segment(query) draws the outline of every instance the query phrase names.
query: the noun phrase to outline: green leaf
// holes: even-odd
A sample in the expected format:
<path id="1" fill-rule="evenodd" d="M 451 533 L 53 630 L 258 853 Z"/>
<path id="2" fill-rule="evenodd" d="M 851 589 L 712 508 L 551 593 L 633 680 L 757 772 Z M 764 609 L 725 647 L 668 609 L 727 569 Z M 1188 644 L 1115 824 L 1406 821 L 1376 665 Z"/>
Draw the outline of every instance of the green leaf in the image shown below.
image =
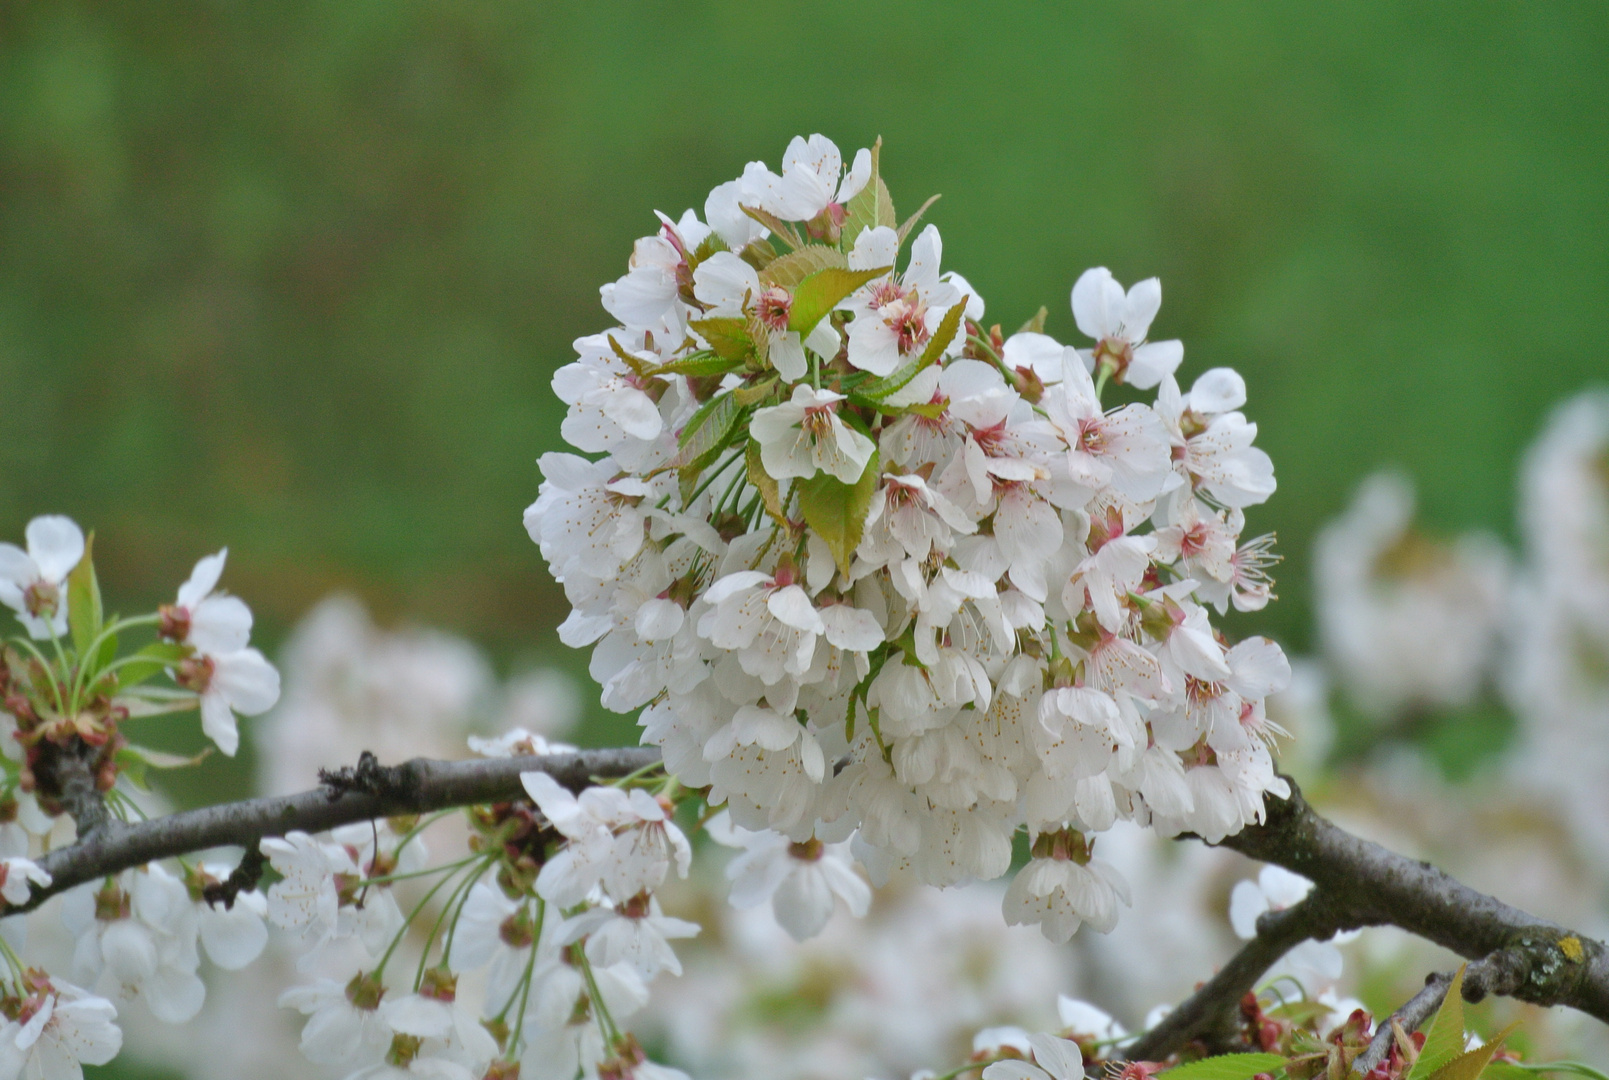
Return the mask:
<path id="1" fill-rule="evenodd" d="M 903 406 L 890 406 L 885 403 L 872 403 L 878 410 L 888 416 L 898 416 L 910 414 L 920 415 L 929 419 L 936 419 L 943 414 L 948 405 L 948 401 L 930 402 L 915 403 Z M 856 404 L 867 404 L 856 400 L 851 395 L 851 403 Z"/>
<path id="2" fill-rule="evenodd" d="M 117 672 L 117 690 L 121 691 L 143 682 L 184 659 L 190 652 L 189 647 L 175 643 L 154 642 L 137 651 Z"/>
<path id="3" fill-rule="evenodd" d="M 758 208 L 739 205 L 743 213 L 763 225 L 773 233 L 786 241 L 791 248 L 798 249 L 805 246 L 805 242 L 791 223 L 784 222 L 768 212 Z"/>
<path id="4" fill-rule="evenodd" d="M 1269 1073 L 1286 1065 L 1287 1061 L 1282 1055 L 1263 1053 L 1248 1053 L 1223 1055 L 1204 1059 L 1167 1070 L 1157 1075 L 1172 1080 L 1246 1080 L 1261 1073 Z"/>
<path id="5" fill-rule="evenodd" d="M 826 541 L 839 568 L 847 577 L 853 554 L 861 539 L 872 499 L 877 489 L 880 470 L 880 455 L 874 450 L 861 477 L 853 484 L 846 484 L 824 471 L 797 482 L 800 508 L 808 526 Z"/>
<path id="6" fill-rule="evenodd" d="M 1449 985 L 1443 1002 L 1435 1016 L 1418 1059 L 1407 1074 L 1406 1080 L 1422 1080 L 1463 1052 L 1465 1047 L 1465 1024 L 1462 993 L 1462 983 L 1466 965 L 1461 965 Z"/>
<path id="7" fill-rule="evenodd" d="M 862 230 L 878 226 L 894 227 L 897 222 L 891 198 L 880 173 L 880 157 L 881 141 L 880 136 L 871 149 L 872 171 L 868 184 L 845 205 L 845 220 L 841 233 L 841 243 L 845 251 L 850 251 Z"/>
<path id="8" fill-rule="evenodd" d="M 743 360 L 723 357 L 713 351 L 701 350 L 690 355 L 654 367 L 649 370 L 649 375 L 683 375 L 695 377 L 705 377 L 722 374 L 743 368 Z"/>
<path id="9" fill-rule="evenodd" d="M 199 764 L 215 751 L 210 745 L 191 757 L 162 751 L 134 744 L 129 744 L 117 750 L 117 755 L 120 760 L 128 759 L 141 761 L 152 768 L 163 770 L 191 767 Z"/>
<path id="10" fill-rule="evenodd" d="M 670 464 L 674 467 L 680 467 L 711 449 L 727 431 L 739 410 L 731 392 L 726 392 L 718 395 L 702 405 L 689 419 L 678 438 L 679 451 Z"/>
<path id="11" fill-rule="evenodd" d="M 948 310 L 938 329 L 930 339 L 921 357 L 924 366 L 938 361 L 952 342 L 962 326 L 965 314 L 965 302 L 959 302 Z"/>
<path id="12" fill-rule="evenodd" d="M 737 387 L 733 392 L 734 397 L 739 405 L 745 406 L 757 404 L 770 398 L 778 386 L 778 377 L 773 375 L 756 382 Z"/>
<path id="13" fill-rule="evenodd" d="M 750 438 L 745 449 L 745 458 L 748 482 L 759 492 L 766 511 L 780 527 L 786 527 L 787 523 L 781 499 L 779 483 L 764 470 L 758 443 Z"/>
<path id="14" fill-rule="evenodd" d="M 751 242 L 739 253 L 739 257 L 759 271 L 766 269 L 770 263 L 778 257 L 774 247 L 765 239 L 758 239 Z"/>
<path id="15" fill-rule="evenodd" d="M 608 339 L 615 354 L 636 375 L 640 377 L 647 377 L 652 365 L 634 355 L 619 344 L 612 335 L 608 335 Z"/>
<path id="16" fill-rule="evenodd" d="M 213 748 L 207 747 L 192 757 L 173 754 L 129 743 L 116 751 L 115 756 L 120 772 L 129 777 L 130 781 L 143 790 L 150 790 L 147 775 L 149 769 L 163 770 L 190 767 L 200 763 L 212 754 Z"/>
<path id="17" fill-rule="evenodd" d="M 68 618 L 72 641 L 82 663 L 94 659 L 84 655 L 103 628 L 104 619 L 101 595 L 93 563 L 94 532 L 86 538 L 83 556 L 68 576 Z"/>
<path id="18" fill-rule="evenodd" d="M 1492 1062 L 1481 1075 L 1481 1080 L 1535 1080 L 1540 1070 L 1526 1069 L 1509 1062 Z"/>
<path id="19" fill-rule="evenodd" d="M 777 285 L 791 290 L 795 288 L 811 275 L 825 269 L 837 268 L 842 269 L 847 268 L 847 257 L 836 248 L 820 244 L 811 244 L 777 258 L 760 273 L 761 283 L 768 286 Z"/>
<path id="20" fill-rule="evenodd" d="M 920 208 L 903 223 L 898 228 L 898 241 L 903 244 L 909 233 L 920 220 L 928 209 L 939 199 L 941 195 L 935 194 L 928 199 Z"/>
<path id="21" fill-rule="evenodd" d="M 1045 306 L 1041 306 L 1035 316 L 1022 325 L 1018 333 L 1043 333 L 1048 311 Z"/>
<path id="22" fill-rule="evenodd" d="M 804 337 L 840 302 L 864 284 L 889 272 L 891 268 L 886 266 L 867 270 L 850 270 L 846 268 L 830 267 L 814 273 L 802 280 L 794 290 L 794 298 L 789 317 L 789 328 Z"/>
<path id="23" fill-rule="evenodd" d="M 688 325 L 703 337 L 717 356 L 730 361 L 743 361 L 753 353 L 754 347 L 746 319 L 735 317 L 723 317 L 690 320 Z"/>
<path id="24" fill-rule="evenodd" d="M 1460 1053 L 1430 1074 L 1430 1080 L 1476 1080 L 1486 1074 L 1491 1060 L 1509 1034 L 1519 1025 L 1515 1022 L 1501 1032 L 1490 1041 L 1476 1049 Z M 1427 1038 L 1427 1050 L 1430 1045 Z"/>
<path id="25" fill-rule="evenodd" d="M 693 271 L 700 264 L 716 253 L 730 250 L 728 246 L 718 233 L 711 231 L 693 251 L 688 253 L 688 272 Z"/>
<path id="26" fill-rule="evenodd" d="M 710 400 L 695 413 L 682 433 L 678 452 L 670 464 L 678 470 L 681 493 L 684 503 L 689 500 L 700 475 L 735 438 L 742 433 L 742 422 L 750 410 L 739 406 L 729 391 Z"/>

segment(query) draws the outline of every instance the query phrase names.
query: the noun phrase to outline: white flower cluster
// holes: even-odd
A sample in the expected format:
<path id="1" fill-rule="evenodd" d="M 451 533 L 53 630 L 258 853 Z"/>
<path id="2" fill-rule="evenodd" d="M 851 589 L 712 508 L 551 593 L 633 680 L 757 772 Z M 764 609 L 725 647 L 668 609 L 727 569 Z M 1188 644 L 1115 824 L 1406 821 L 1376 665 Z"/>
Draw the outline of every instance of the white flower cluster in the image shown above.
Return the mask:
<path id="1" fill-rule="evenodd" d="M 670 942 L 697 934 L 698 925 L 663 915 L 654 893 L 672 869 L 685 877 L 692 849 L 661 801 L 640 788 L 592 787 L 575 796 L 543 772 L 521 777 L 534 804 L 506 804 L 479 810 L 480 837 L 470 858 L 422 872 L 421 822 L 400 837 L 368 824 L 346 827 L 325 838 L 295 832 L 262 845 L 282 879 L 267 892 L 268 918 L 312 941 L 303 966 L 322 966 L 321 978 L 282 994 L 281 1004 L 307 1013 L 300 1049 L 313 1063 L 342 1068 L 350 1078 L 397 1078 L 571 1080 L 579 1073 L 630 1080 L 686 1080 L 685 1074 L 648 1062 L 633 1039 L 616 1025 L 646 1005 L 649 984 L 661 971 L 682 972 Z M 409 984 L 395 977 L 397 950 L 409 927 L 390 892 L 393 881 L 441 873 L 426 902 L 451 883 L 440 911 Z M 565 752 L 573 749 L 518 729 L 496 740 L 473 740 L 492 756 Z M 485 990 L 479 1001 L 459 1002 L 459 979 L 480 972 Z M 425 967 L 440 934 L 438 961 Z"/>
<path id="2" fill-rule="evenodd" d="M 702 222 L 692 210 L 636 243 L 627 274 L 601 291 L 615 328 L 577 341 L 578 359 L 554 375 L 554 390 L 569 406 L 561 434 L 585 455 L 545 454 L 541 494 L 524 519 L 574 609 L 559 631 L 567 645 L 589 646 L 606 707 L 634 712 L 680 782 L 703 789 L 745 830 L 772 829 L 816 851 L 847 841 L 876 878 L 897 867 L 939 886 L 1006 873 L 1015 832 L 1027 829 L 1033 856 L 1007 892 L 1006 914 L 1063 941 L 1082 923 L 1109 930 L 1127 893 L 1120 876 L 1092 855 L 1094 836 L 1121 818 L 1216 840 L 1262 817 L 1264 795 L 1287 793 L 1272 764 L 1263 700 L 1290 676 L 1282 651 L 1266 638 L 1227 643 L 1208 610 L 1256 610 L 1270 599 L 1270 537 L 1240 543 L 1245 510 L 1274 492 L 1273 467 L 1244 414 L 1245 383 L 1232 369 L 1208 370 L 1185 392 L 1174 380 L 1183 345 L 1147 340 L 1162 297 L 1155 278 L 1125 291 L 1104 268 L 1085 272 L 1072 289 L 1073 317 L 1092 347 L 1068 347 L 1043 333 L 1043 315 L 1012 336 L 981 326 L 984 302 L 962 276 L 942 270 L 939 230 L 896 220 L 876 149 L 858 151 L 846 172 L 838 148 L 818 134 L 789 144 L 780 175 L 758 162 L 710 193 Z M 1153 401 L 1102 402 L 1108 386 L 1157 391 Z"/>
<path id="3" fill-rule="evenodd" d="M 1609 497 L 1609 392 L 1599 388 L 1562 404 L 1527 455 L 1521 477 L 1521 527 L 1525 541 L 1525 561 L 1506 626 L 1507 655 L 1502 680 L 1508 702 L 1523 723 L 1525 745 L 1518 767 L 1524 788 L 1553 799 L 1590 865 L 1602 867 L 1609 853 L 1609 793 L 1602 781 L 1609 764 L 1609 742 L 1602 736 L 1609 722 Z"/>
<path id="4" fill-rule="evenodd" d="M 1415 497 L 1411 483 L 1398 473 L 1380 472 L 1366 478 L 1343 515 L 1325 525 L 1315 542 L 1313 582 L 1323 653 L 1351 702 L 1375 722 L 1385 723 L 1424 710 L 1465 707 L 1474 702 L 1486 686 L 1507 611 L 1510 559 L 1498 539 L 1485 533 L 1469 532 L 1449 542 L 1431 538 L 1414 526 Z"/>
<path id="5" fill-rule="evenodd" d="M 87 769 L 108 813 L 126 818 L 134 804 L 122 776 L 140 783 L 146 770 L 194 763 L 130 744 L 119 728 L 128 718 L 199 710 L 203 732 L 227 755 L 238 749 L 236 714 L 255 715 L 273 706 L 279 694 L 279 674 L 249 642 L 253 616 L 242 600 L 217 592 L 226 552 L 202 558 L 172 604 L 143 615 L 111 620 L 104 615 L 89 542 L 77 524 L 63 516 L 42 516 L 27 524 L 26 548 L 0 543 L 0 601 L 12 609 L 26 634 L 8 636 L 0 653 L 0 894 L 8 908 L 28 904 L 53 877 L 29 857 L 55 846 L 74 833 L 62 771 L 74 761 Z M 216 894 L 232 867 L 184 864 L 178 876 L 155 863 L 68 891 L 61 904 L 60 917 L 73 942 L 71 983 L 23 963 L 23 916 L 0 920 L 0 1080 L 21 1076 L 66 1080 L 81 1076 L 80 1063 L 105 1064 L 122 1046 L 115 1002 L 142 1001 L 156 1019 L 177 1025 L 196 1016 L 207 993 L 198 972 L 203 952 L 221 969 L 236 970 L 256 959 L 266 943 L 265 897 L 248 889 Z M 155 631 L 156 640 L 120 655 L 120 640 L 141 627 Z M 164 673 L 172 685 L 153 684 Z"/>

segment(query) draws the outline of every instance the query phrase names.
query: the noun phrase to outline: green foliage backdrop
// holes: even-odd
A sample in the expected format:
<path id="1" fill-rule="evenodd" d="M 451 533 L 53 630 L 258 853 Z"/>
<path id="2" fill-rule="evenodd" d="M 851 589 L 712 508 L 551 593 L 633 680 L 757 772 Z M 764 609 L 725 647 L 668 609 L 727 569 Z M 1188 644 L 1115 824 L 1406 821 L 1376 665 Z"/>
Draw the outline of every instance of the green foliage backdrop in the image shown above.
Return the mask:
<path id="1" fill-rule="evenodd" d="M 1256 622 L 1300 648 L 1309 638 L 1307 543 L 1367 469 L 1397 461 L 1417 478 L 1434 525 L 1510 530 L 1516 457 L 1552 401 L 1609 372 L 1598 346 L 1608 332 L 1609 8 L 1599 4 L 743 4 L 52 2 L 0 5 L 0 533 L 13 537 L 32 513 L 61 509 L 100 529 L 102 574 L 115 592 L 177 584 L 197 554 L 230 544 L 230 584 L 253 603 L 270 645 L 313 600 L 336 585 L 358 589 L 385 617 L 411 616 L 473 634 L 506 661 L 558 655 L 559 595 L 519 522 L 562 414 L 547 385 L 574 337 L 604 325 L 595 288 L 622 272 L 632 238 L 653 229 L 652 207 L 676 214 L 756 156 L 775 162 L 790 134 L 821 130 L 849 149 L 885 137 L 885 175 L 906 207 L 936 190 L 947 264 L 967 274 L 1008 329 L 1047 303 L 1051 332 L 1074 338 L 1066 291 L 1083 267 L 1106 263 L 1125 281 L 1159 273 L 1166 295 L 1157 333 L 1186 339 L 1186 377 L 1218 363 L 1242 369 L 1282 487 L 1250 526 L 1281 533 L 1283 599 Z"/>

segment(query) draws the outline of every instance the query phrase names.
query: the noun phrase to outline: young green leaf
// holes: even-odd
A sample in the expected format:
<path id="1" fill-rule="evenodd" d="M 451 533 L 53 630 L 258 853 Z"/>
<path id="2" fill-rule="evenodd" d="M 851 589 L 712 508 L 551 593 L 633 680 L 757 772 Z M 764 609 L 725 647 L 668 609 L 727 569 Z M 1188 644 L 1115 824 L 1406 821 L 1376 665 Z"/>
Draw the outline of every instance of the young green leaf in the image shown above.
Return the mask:
<path id="1" fill-rule="evenodd" d="M 775 285 L 790 289 L 795 288 L 811 275 L 822 270 L 835 268 L 842 269 L 848 268 L 846 256 L 836 248 L 820 244 L 811 244 L 779 257 L 769 264 L 760 274 L 761 283 L 768 286 Z"/>
<path id="2" fill-rule="evenodd" d="M 785 222 L 768 212 L 755 207 L 739 206 L 743 213 L 763 225 L 773 233 L 786 241 L 791 248 L 798 249 L 805 246 L 805 242 L 791 223 Z"/>
<path id="3" fill-rule="evenodd" d="M 826 541 L 839 568 L 847 578 L 854 552 L 860 542 L 873 497 L 877 490 L 880 468 L 879 454 L 874 450 L 862 475 L 854 484 L 845 484 L 824 471 L 798 482 L 800 508 L 809 527 Z"/>
<path id="4" fill-rule="evenodd" d="M 839 303 L 864 284 L 888 273 L 891 268 L 886 266 L 867 270 L 853 270 L 831 267 L 816 272 L 802 280 L 794 290 L 794 300 L 790 311 L 788 328 L 805 337 Z"/>
<path id="5" fill-rule="evenodd" d="M 619 344 L 611 334 L 607 336 L 612 349 L 618 358 L 636 375 L 640 377 L 646 377 L 652 367 L 649 363 L 634 355 Z"/>
<path id="6" fill-rule="evenodd" d="M 693 251 L 688 253 L 688 272 L 696 270 L 697 266 L 716 253 L 730 250 L 728 246 L 718 233 L 712 232 L 705 237 Z"/>
<path id="7" fill-rule="evenodd" d="M 193 756 L 186 756 L 162 751 L 130 743 L 119 749 L 115 754 L 120 761 L 139 761 L 152 768 L 163 770 L 191 767 L 199 764 L 213 753 L 214 748 L 209 745 Z"/>
<path id="8" fill-rule="evenodd" d="M 670 465 L 679 468 L 696 461 L 722 446 L 745 410 L 739 406 L 730 392 L 716 396 L 698 409 L 690 419 L 679 438 L 679 450 Z"/>
<path id="9" fill-rule="evenodd" d="M 695 377 L 705 377 L 722 374 L 743 368 L 743 362 L 741 358 L 734 359 L 721 356 L 713 351 L 702 350 L 689 355 L 654 367 L 649 370 L 648 375 L 683 375 Z"/>
<path id="10" fill-rule="evenodd" d="M 775 375 L 738 387 L 733 391 L 733 395 L 739 405 L 745 406 L 758 404 L 770 398 L 778 387 L 778 378 Z"/>
<path id="11" fill-rule="evenodd" d="M 913 214 L 900 225 L 897 232 L 899 241 L 902 245 L 909 233 L 921 219 L 929 208 L 940 198 L 940 194 L 934 194 Z"/>
<path id="12" fill-rule="evenodd" d="M 1477 1080 L 1486 1075 L 1492 1058 L 1506 1039 L 1519 1024 L 1515 1022 L 1495 1036 L 1492 1040 L 1481 1046 L 1457 1055 L 1430 1074 L 1430 1080 Z"/>
<path id="13" fill-rule="evenodd" d="M 774 247 L 765 239 L 758 239 L 751 242 L 739 253 L 739 257 L 759 271 L 766 269 L 778 256 Z"/>
<path id="14" fill-rule="evenodd" d="M 83 555 L 68 577 L 68 621 L 74 647 L 83 662 L 93 659 L 84 655 L 103 627 L 103 613 L 101 596 L 93 562 L 94 532 L 86 537 Z"/>
<path id="15" fill-rule="evenodd" d="M 759 493 L 767 513 L 780 527 L 786 527 L 787 523 L 784 513 L 780 488 L 778 481 L 767 474 L 762 464 L 760 446 L 751 438 L 745 447 L 745 461 L 748 481 Z"/>
<path id="16" fill-rule="evenodd" d="M 841 243 L 844 251 L 851 251 L 858 236 L 863 230 L 881 225 L 894 225 L 895 217 L 892 202 L 880 173 L 880 158 L 881 140 L 879 136 L 870 151 L 872 166 L 871 175 L 865 187 L 845 204 L 845 220 L 841 232 Z"/>
<path id="17" fill-rule="evenodd" d="M 709 344 L 715 354 L 725 360 L 742 362 L 753 352 L 754 344 L 750 336 L 748 325 L 745 319 L 734 317 L 689 320 L 689 326 L 700 334 Z M 652 369 L 648 369 L 639 374 L 648 375 Z"/>
<path id="18" fill-rule="evenodd" d="M 1172 1080 L 1247 1080 L 1261 1073 L 1269 1073 L 1287 1064 L 1286 1059 L 1282 1055 L 1263 1053 L 1247 1053 L 1216 1056 L 1179 1066 L 1159 1073 L 1157 1077 Z"/>
<path id="19" fill-rule="evenodd" d="M 1406 1080 L 1423 1080 L 1465 1050 L 1465 1023 L 1463 1006 L 1462 987 L 1465 965 L 1461 965 L 1449 985 L 1444 999 L 1433 1020 L 1418 1059 L 1409 1071 Z"/>
<path id="20" fill-rule="evenodd" d="M 117 690 L 121 691 L 141 683 L 183 660 L 190 650 L 187 646 L 166 642 L 154 642 L 138 650 L 117 671 Z"/>
<path id="21" fill-rule="evenodd" d="M 1045 306 L 1041 306 L 1035 316 L 1024 323 L 1018 333 L 1043 333 L 1048 311 Z"/>

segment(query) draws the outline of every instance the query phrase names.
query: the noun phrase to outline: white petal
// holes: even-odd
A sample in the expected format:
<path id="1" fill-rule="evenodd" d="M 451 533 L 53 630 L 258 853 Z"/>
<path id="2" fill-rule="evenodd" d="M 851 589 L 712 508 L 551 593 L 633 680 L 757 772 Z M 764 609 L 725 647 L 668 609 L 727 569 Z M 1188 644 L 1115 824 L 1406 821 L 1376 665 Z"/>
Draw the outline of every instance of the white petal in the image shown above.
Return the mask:
<path id="1" fill-rule="evenodd" d="M 227 547 L 214 554 L 204 557 L 197 562 L 189 579 L 178 589 L 177 602 L 180 606 L 193 609 L 214 590 L 224 568 L 227 555 Z"/>
<path id="2" fill-rule="evenodd" d="M 816 935 L 823 929 L 832 914 L 834 905 L 833 896 L 824 877 L 812 865 L 795 871 L 779 886 L 773 898 L 773 911 L 779 924 L 797 941 L 803 941 Z"/>
<path id="3" fill-rule="evenodd" d="M 1192 385 L 1189 395 L 1189 407 L 1198 413 L 1214 414 L 1232 411 L 1241 408 L 1247 401 L 1246 384 L 1241 376 L 1231 368 L 1213 368 L 1199 376 Z"/>
<path id="4" fill-rule="evenodd" d="M 1229 911 L 1231 924 L 1237 936 L 1244 940 L 1249 940 L 1257 936 L 1256 923 L 1258 918 L 1269 910 L 1268 898 L 1257 884 L 1248 880 L 1239 881 L 1232 891 Z"/>
<path id="5" fill-rule="evenodd" d="M 788 330 L 772 335 L 769 345 L 769 359 L 772 366 L 785 381 L 792 383 L 804 378 L 809 369 L 809 363 L 797 331 Z"/>
<path id="6" fill-rule="evenodd" d="M 1139 282 L 1130 288 L 1127 294 L 1123 333 L 1124 338 L 1133 344 L 1144 340 L 1160 307 L 1162 296 L 1160 281 L 1153 277 Z"/>
<path id="7" fill-rule="evenodd" d="M 1142 344 L 1134 350 L 1133 359 L 1124 377 L 1126 383 L 1138 389 L 1150 389 L 1157 386 L 1163 378 L 1173 374 L 1182 362 L 1184 352 L 1182 342 L 1174 340 Z"/>
<path id="8" fill-rule="evenodd" d="M 34 518 L 25 529 L 28 553 L 39 568 L 42 577 L 51 583 L 60 584 L 77 565 L 83 556 L 85 548 L 84 536 L 78 525 L 66 516 L 48 515 Z"/>
<path id="9" fill-rule="evenodd" d="M 200 705 L 203 731 L 226 756 L 234 756 L 238 748 L 239 736 L 235 715 L 226 696 L 214 688 L 201 696 Z"/>
<path id="10" fill-rule="evenodd" d="M 280 690 L 280 677 L 278 671 L 256 649 L 246 648 L 217 657 L 211 686 L 224 692 L 235 711 L 247 716 L 254 716 L 267 711 L 278 701 Z"/>
<path id="11" fill-rule="evenodd" d="M 243 650 L 248 643 L 253 621 L 249 607 L 235 596 L 207 596 L 203 593 L 204 598 L 191 605 L 181 599 L 180 603 L 191 610 L 190 632 L 187 641 L 203 653 L 214 656 Z"/>
<path id="12" fill-rule="evenodd" d="M 854 270 L 868 270 L 892 265 L 896 258 L 899 246 L 898 234 L 894 229 L 886 226 L 864 229 L 857 237 L 853 248 L 848 257 L 848 266 Z"/>
<path id="13" fill-rule="evenodd" d="M 261 914 L 248 900 L 248 893 L 238 896 L 232 908 L 208 905 L 201 913 L 199 924 L 200 940 L 210 959 L 219 967 L 231 971 L 245 968 L 260 955 L 267 942 L 268 932 Z"/>
<path id="14" fill-rule="evenodd" d="M 1084 272 L 1075 283 L 1071 295 L 1071 306 L 1079 332 L 1097 341 L 1112 335 L 1118 328 L 1117 310 L 1122 304 L 1124 298 L 1122 290 L 1105 267 L 1097 267 Z"/>

